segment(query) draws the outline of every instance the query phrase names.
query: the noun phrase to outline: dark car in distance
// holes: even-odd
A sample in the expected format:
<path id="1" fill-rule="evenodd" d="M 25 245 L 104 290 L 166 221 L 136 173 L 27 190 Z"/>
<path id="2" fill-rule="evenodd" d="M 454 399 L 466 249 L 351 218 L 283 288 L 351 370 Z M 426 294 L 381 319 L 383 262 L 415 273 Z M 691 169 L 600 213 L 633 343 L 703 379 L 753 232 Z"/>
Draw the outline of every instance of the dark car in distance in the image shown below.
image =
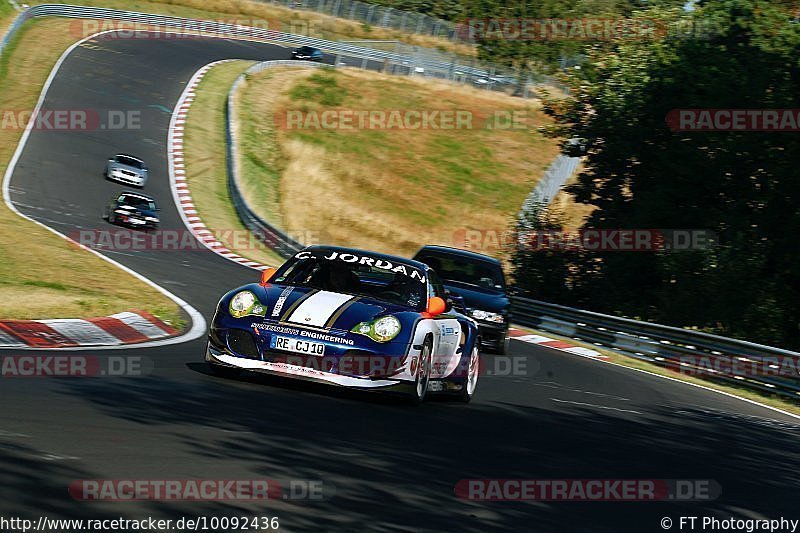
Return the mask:
<path id="1" fill-rule="evenodd" d="M 420 249 L 415 255 L 413 259 L 429 266 L 438 274 L 445 288 L 450 294 L 455 306 L 463 305 L 465 314 L 473 318 L 478 324 L 481 337 L 481 344 L 497 354 L 505 354 L 508 349 L 508 334 L 510 314 L 510 302 L 504 274 L 500 260 L 471 251 L 441 246 L 428 245 Z"/>
<path id="2" fill-rule="evenodd" d="M 160 221 L 158 215 L 159 209 L 154 199 L 139 192 L 123 191 L 113 196 L 106 208 L 103 217 L 113 224 L 125 226 L 138 229 L 149 230 L 157 229 Z"/>
<path id="3" fill-rule="evenodd" d="M 324 54 L 320 49 L 309 46 L 302 46 L 293 50 L 291 55 L 292 59 L 306 60 L 311 61 L 319 61 L 323 59 Z"/>

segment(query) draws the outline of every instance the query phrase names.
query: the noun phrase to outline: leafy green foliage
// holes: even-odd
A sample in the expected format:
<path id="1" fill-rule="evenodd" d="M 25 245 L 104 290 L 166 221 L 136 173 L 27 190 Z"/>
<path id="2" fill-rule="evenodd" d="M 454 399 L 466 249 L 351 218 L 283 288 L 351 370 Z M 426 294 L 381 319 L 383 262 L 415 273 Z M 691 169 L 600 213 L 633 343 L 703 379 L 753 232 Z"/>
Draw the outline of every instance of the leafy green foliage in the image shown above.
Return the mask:
<path id="1" fill-rule="evenodd" d="M 577 184 L 570 188 L 578 200 L 598 207 L 585 225 L 592 228 L 695 228 L 716 231 L 720 244 L 710 249 L 680 252 L 592 254 L 578 259 L 564 258 L 570 269 L 571 293 L 559 299 L 565 303 L 581 302 L 593 309 L 703 329 L 768 343 L 800 348 L 800 246 L 796 245 L 800 224 L 800 209 L 794 197 L 800 189 L 800 136 L 795 132 L 725 131 L 715 132 L 671 131 L 664 120 L 673 109 L 767 109 L 796 108 L 800 85 L 800 26 L 785 3 L 760 0 L 702 1 L 691 15 L 668 9 L 649 11 L 671 28 L 686 27 L 686 19 L 715 31 L 681 35 L 675 31 L 666 39 L 617 43 L 613 49 L 592 49 L 587 67 L 572 75 L 573 98 L 548 104 L 548 110 L 558 121 L 551 134 L 585 139 L 588 154 Z"/>

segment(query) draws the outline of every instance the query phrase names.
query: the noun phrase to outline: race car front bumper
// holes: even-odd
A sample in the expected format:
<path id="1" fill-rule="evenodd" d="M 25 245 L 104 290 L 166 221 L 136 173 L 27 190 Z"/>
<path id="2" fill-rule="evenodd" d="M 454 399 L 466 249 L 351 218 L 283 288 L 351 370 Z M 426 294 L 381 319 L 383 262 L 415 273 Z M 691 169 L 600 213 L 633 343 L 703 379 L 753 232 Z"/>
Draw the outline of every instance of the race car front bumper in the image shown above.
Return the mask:
<path id="1" fill-rule="evenodd" d="M 237 356 L 229 353 L 227 349 L 221 349 L 208 342 L 205 357 L 205 361 L 211 364 L 268 374 L 356 389 L 374 390 L 379 389 L 384 390 L 405 389 L 414 384 L 410 381 L 398 378 L 377 378 L 354 376 L 335 373 L 316 368 L 284 362 L 274 362 L 251 358 Z"/>

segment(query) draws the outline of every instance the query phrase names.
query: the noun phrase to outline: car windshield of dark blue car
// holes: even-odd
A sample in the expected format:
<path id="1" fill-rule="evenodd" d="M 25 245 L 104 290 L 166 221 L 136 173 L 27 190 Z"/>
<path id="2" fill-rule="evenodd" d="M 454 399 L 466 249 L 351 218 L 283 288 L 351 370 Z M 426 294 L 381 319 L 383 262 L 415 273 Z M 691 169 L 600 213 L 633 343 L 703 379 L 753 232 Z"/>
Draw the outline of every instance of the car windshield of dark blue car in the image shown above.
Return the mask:
<path id="1" fill-rule="evenodd" d="M 411 308 L 416 311 L 424 311 L 426 303 L 426 284 L 401 272 L 394 272 L 363 264 L 327 260 L 323 258 L 309 257 L 285 264 L 276 274 L 273 279 L 275 283 L 304 287 L 365 297 Z"/>
<path id="2" fill-rule="evenodd" d="M 137 209 L 144 210 L 155 211 L 157 206 L 153 202 L 141 197 L 130 195 L 121 195 L 118 200 L 119 203 L 131 206 Z"/>
<path id="3" fill-rule="evenodd" d="M 499 291 L 503 290 L 505 285 L 502 271 L 499 266 L 483 261 L 470 261 L 461 257 L 456 258 L 445 254 L 429 254 L 418 259 L 427 264 L 444 280 L 466 284 L 489 290 Z"/>
<path id="4" fill-rule="evenodd" d="M 143 163 L 136 159 L 124 156 L 117 156 L 116 161 L 121 164 L 139 169 L 143 169 Z"/>

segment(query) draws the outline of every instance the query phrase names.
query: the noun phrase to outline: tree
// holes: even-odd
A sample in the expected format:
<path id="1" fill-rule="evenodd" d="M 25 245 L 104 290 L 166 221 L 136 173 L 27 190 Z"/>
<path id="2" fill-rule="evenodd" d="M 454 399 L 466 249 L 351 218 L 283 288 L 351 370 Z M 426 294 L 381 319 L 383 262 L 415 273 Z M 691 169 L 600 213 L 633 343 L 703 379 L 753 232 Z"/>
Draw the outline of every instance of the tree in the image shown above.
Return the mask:
<path id="1" fill-rule="evenodd" d="M 590 59 L 585 68 L 569 77 L 575 93 L 568 101 L 550 103 L 547 109 L 558 121 L 551 134 L 586 139 L 587 157 L 577 184 L 570 189 L 580 201 L 598 206 L 586 225 L 597 228 L 696 228 L 713 230 L 721 243 L 712 249 L 680 252 L 600 254 L 586 258 L 577 275 L 591 278 L 589 295 L 593 308 L 680 325 L 693 325 L 746 339 L 800 347 L 800 251 L 795 236 L 800 227 L 800 211 L 794 196 L 800 188 L 800 140 L 797 133 L 742 131 L 672 131 L 664 119 L 674 109 L 778 109 L 795 107 L 800 89 L 800 27 L 788 3 L 759 0 L 717 0 L 700 2 L 690 15 L 673 9 L 650 9 L 645 16 L 658 17 L 669 31 L 665 39 L 616 41 L 612 49 L 597 47 L 589 51 Z"/>

